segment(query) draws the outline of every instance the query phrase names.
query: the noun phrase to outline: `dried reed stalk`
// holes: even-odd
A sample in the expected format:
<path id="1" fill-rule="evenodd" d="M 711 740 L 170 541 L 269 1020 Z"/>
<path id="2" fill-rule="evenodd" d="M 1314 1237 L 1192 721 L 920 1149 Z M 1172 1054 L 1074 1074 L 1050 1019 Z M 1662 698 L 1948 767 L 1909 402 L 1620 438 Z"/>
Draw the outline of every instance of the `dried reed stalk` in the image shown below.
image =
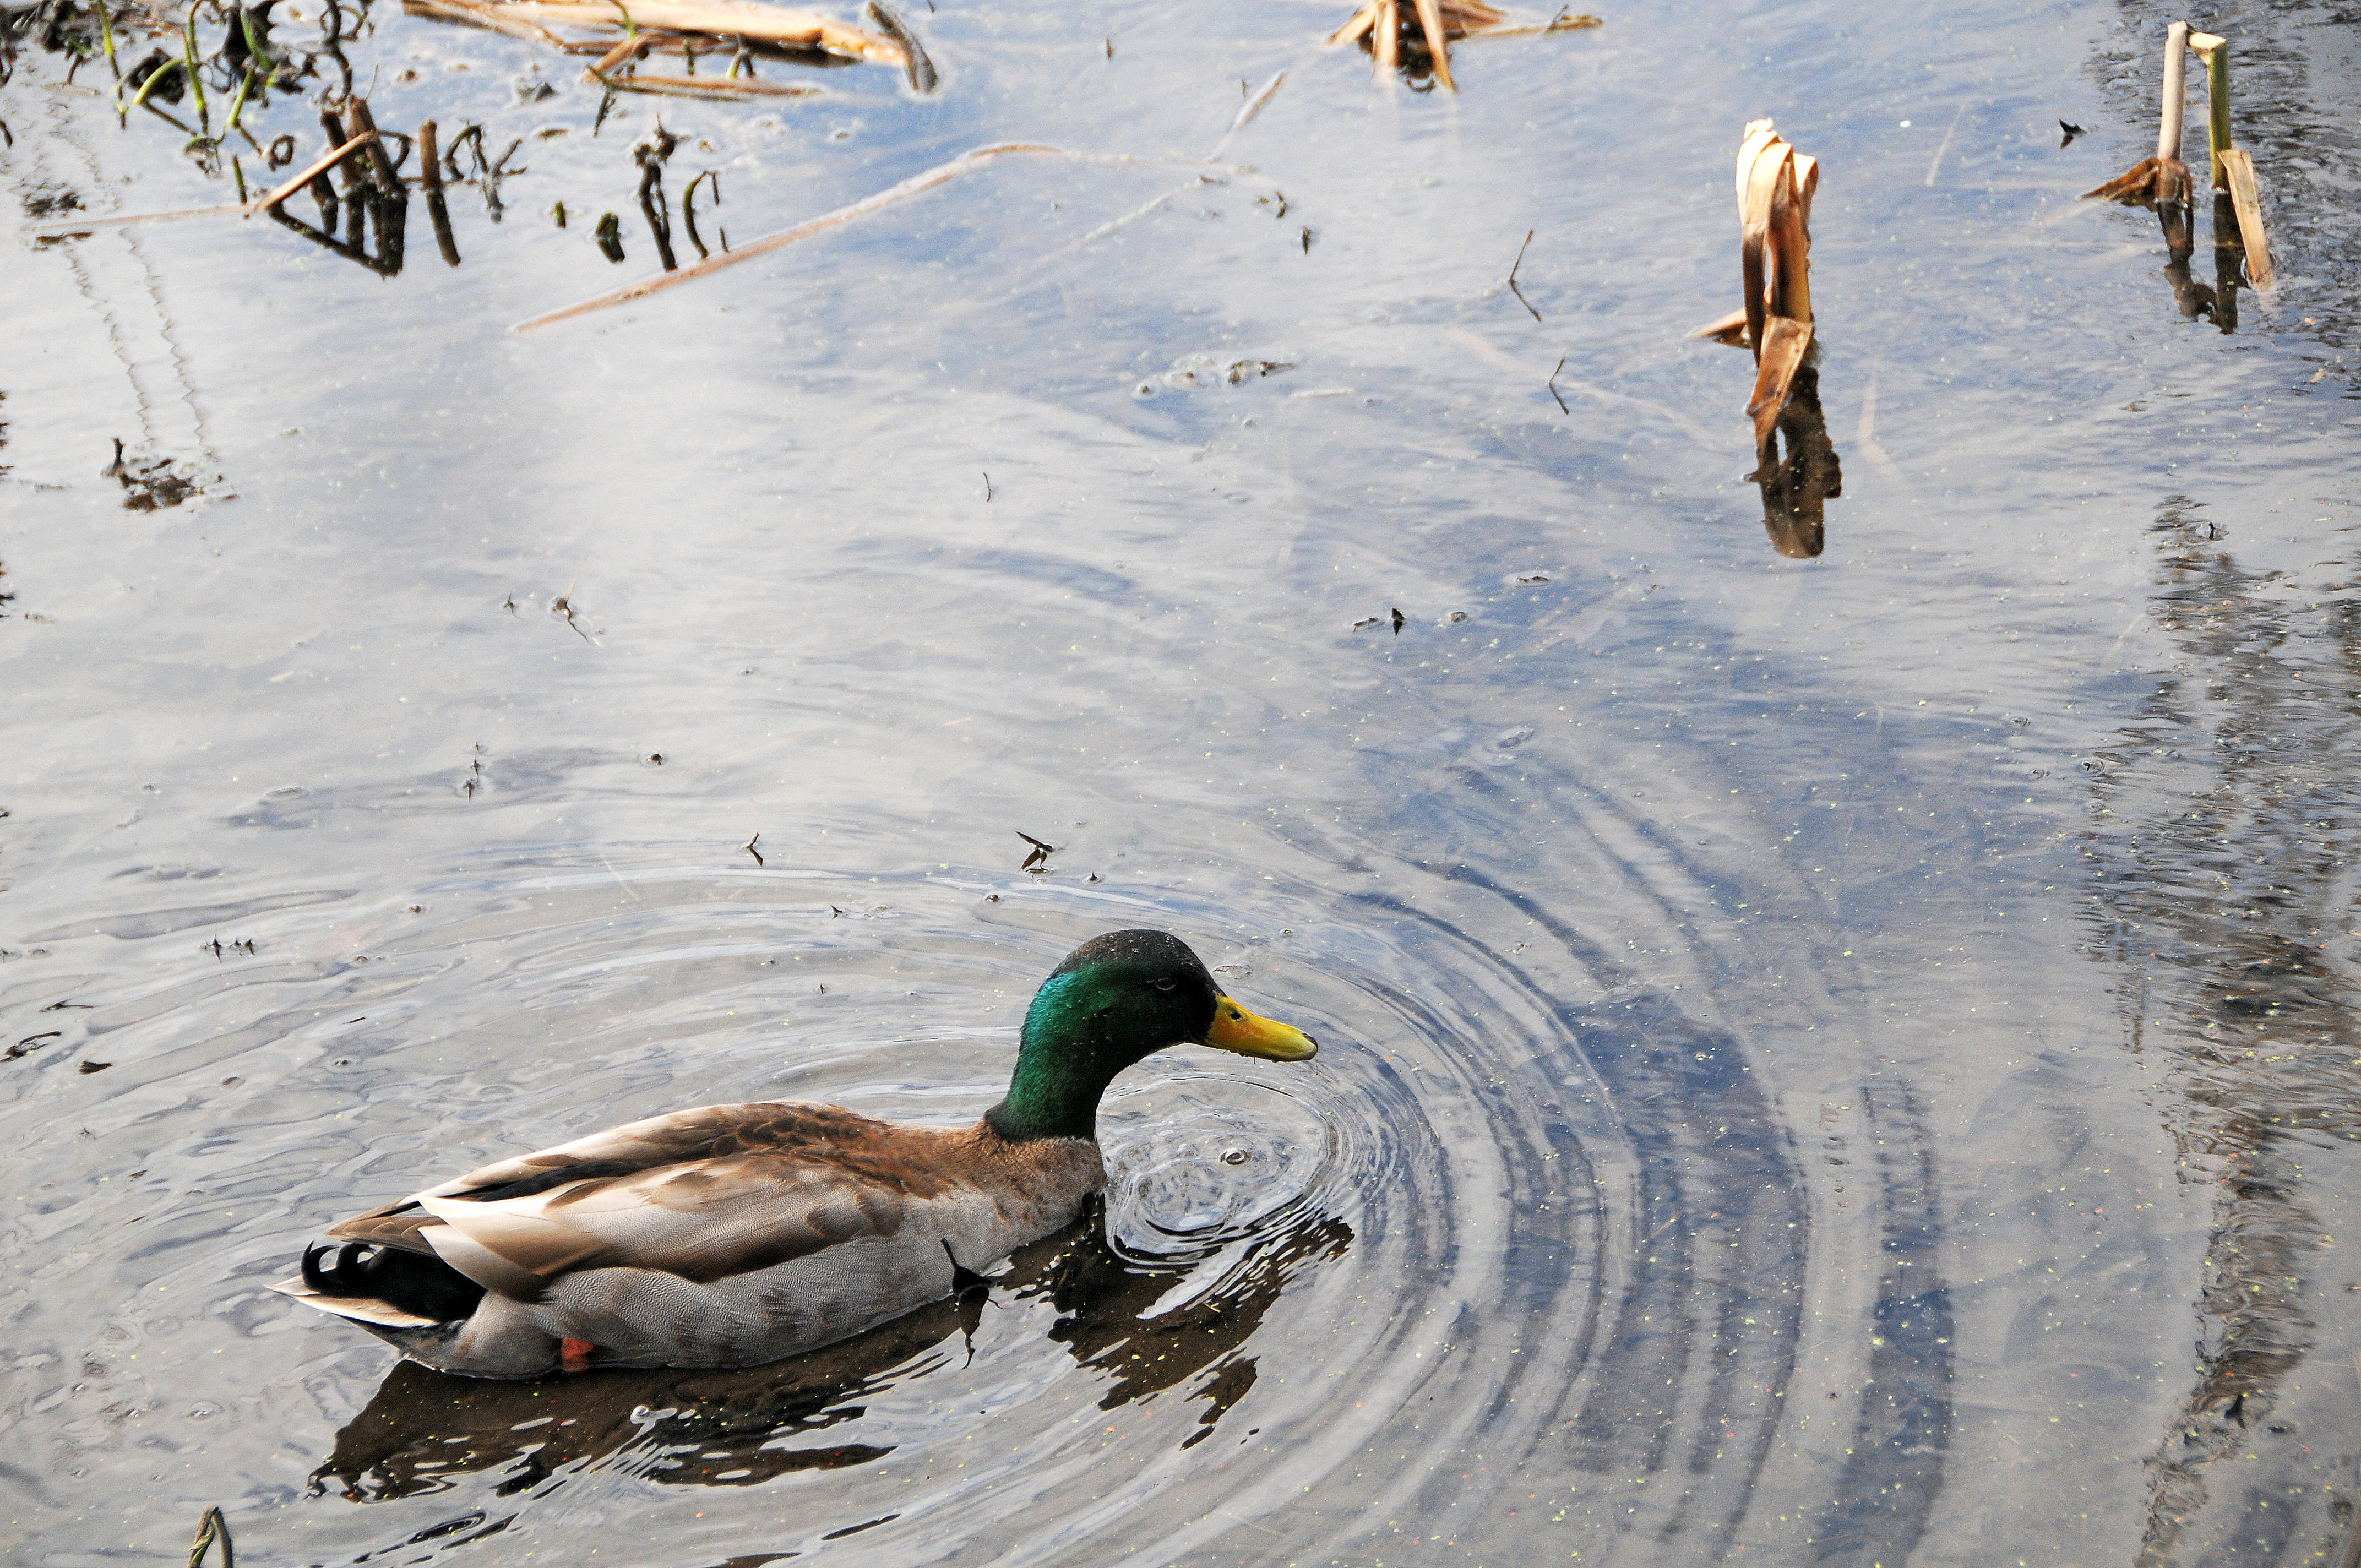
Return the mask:
<path id="1" fill-rule="evenodd" d="M 692 38 L 748 40 L 902 67 L 914 82 L 934 80 L 933 66 L 897 38 L 804 11 L 744 0 L 402 0 L 406 14 L 476 26 L 571 53 L 601 55 L 591 74 L 609 85 L 632 90 L 620 79 L 609 81 L 604 72 L 632 54 L 650 49 L 676 47 Z M 552 24 L 598 29 L 623 28 L 627 37 L 612 48 L 605 38 L 570 39 L 553 30 Z"/>
<path id="2" fill-rule="evenodd" d="M 2259 206 L 2259 196 L 2250 155 L 2235 146 L 2232 131 L 2226 39 L 2213 34 L 2191 33 L 2187 47 L 2204 61 L 2208 77 L 2208 132 L 2213 189 L 2230 194 L 2246 258 L 2248 279 L 2257 289 L 2270 286 L 2275 275 Z"/>
<path id="3" fill-rule="evenodd" d="M 2191 29 L 2185 21 L 2169 25 L 2165 52 L 2158 140 L 2156 155 L 2138 163 L 2127 172 L 2084 194 L 2083 200 L 2108 200 L 2126 204 L 2161 206 L 2169 209 L 2160 214 L 2170 247 L 2187 247 L 2186 209 L 2192 185 L 2189 170 L 2181 159 L 2186 88 L 2185 74 L 2187 46 Z"/>
<path id="4" fill-rule="evenodd" d="M 616 91 L 715 101 L 742 101 L 762 98 L 819 96 L 821 89 L 804 85 L 785 84 L 744 78 L 664 76 L 640 72 L 603 78 L 606 86 Z"/>
<path id="5" fill-rule="evenodd" d="M 817 49 L 838 56 L 906 68 L 909 60 L 904 48 L 891 38 L 808 12 L 744 0 L 627 0 L 631 27 L 727 38 L 745 38 L 785 47 Z M 623 27 L 622 8 L 608 0 L 434 0 L 441 5 L 459 4 L 479 13 L 533 22 L 601 27 Z"/>
<path id="6" fill-rule="evenodd" d="M 2246 267 L 2249 281 L 2257 289 L 2270 288 L 2276 278 L 2259 205 L 2258 191 L 2250 156 L 2241 148 L 2224 148 L 2220 156 L 2236 216 L 2246 257 Z"/>
<path id="7" fill-rule="evenodd" d="M 1760 452 L 1767 449 L 1817 337 L 1809 281 L 1809 215 L 1817 183 L 1817 159 L 1796 153 L 1766 119 L 1750 123 L 1736 161 L 1735 181 L 1741 222 L 1741 308 L 1691 333 L 1690 336 L 1751 348 L 1759 368 L 1748 408 Z"/>

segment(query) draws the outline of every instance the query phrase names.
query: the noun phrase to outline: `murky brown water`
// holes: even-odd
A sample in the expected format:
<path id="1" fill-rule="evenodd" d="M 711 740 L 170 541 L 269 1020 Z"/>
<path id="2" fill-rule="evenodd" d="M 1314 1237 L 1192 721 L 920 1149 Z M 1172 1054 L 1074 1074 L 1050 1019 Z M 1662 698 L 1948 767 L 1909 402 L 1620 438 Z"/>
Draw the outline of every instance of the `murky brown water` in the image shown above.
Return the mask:
<path id="1" fill-rule="evenodd" d="M 455 269 L 414 203 L 393 277 L 260 220 L 214 218 L 45 239 L 38 225 L 235 198 L 144 114 L 125 131 L 23 12 L 0 112 L 15 210 L 0 373 L 0 1095 L 9 1106 L 0 1529 L 12 1560 L 71 1568 L 178 1559 L 203 1508 L 221 1504 L 248 1563 L 2334 1563 L 2360 1496 L 2356 815 L 2354 22 L 2322 5 L 2226 12 L 2283 281 L 2223 302 L 2205 216 L 2189 275 L 2171 278 L 2150 215 L 2072 201 L 2151 148 L 2161 10 L 2097 5 L 1617 9 L 1599 30 L 1462 46 L 1459 97 L 1372 87 L 1364 56 L 1315 47 L 1344 6 L 975 8 L 913 15 L 945 82 L 919 101 L 888 71 L 761 68 L 825 96 L 744 106 L 601 97 L 537 44 L 347 9 L 346 56 L 383 126 L 477 123 L 506 177 L 451 190 Z M 1238 991 L 1323 1040 L 1310 1069 L 1166 1052 L 1120 1080 L 1103 1124 L 1114 1173 L 1104 1221 L 1027 1250 L 975 1295 L 781 1367 L 486 1385 L 440 1378 L 265 1290 L 322 1223 L 475 1163 L 681 1104 L 792 1094 L 948 1123 L 996 1097 L 1031 986 L 1074 940 L 1131 923 L 1180 931 Z M 1821 401 L 1842 492 L 1813 503 L 1751 483 L 1745 356 L 1681 336 L 1735 302 L 1731 152 L 1758 113 L 1826 163 L 1815 217 Z M 1013 159 L 823 237 L 627 308 L 517 337 L 508 326 L 657 270 L 631 150 L 662 111 L 668 193 L 719 170 L 706 241 L 744 243 L 993 142 L 1242 167 Z M 258 134 L 320 146 L 316 108 L 294 95 L 247 109 Z M 1242 101 L 1286 69 L 1262 114 L 1224 142 Z"/>

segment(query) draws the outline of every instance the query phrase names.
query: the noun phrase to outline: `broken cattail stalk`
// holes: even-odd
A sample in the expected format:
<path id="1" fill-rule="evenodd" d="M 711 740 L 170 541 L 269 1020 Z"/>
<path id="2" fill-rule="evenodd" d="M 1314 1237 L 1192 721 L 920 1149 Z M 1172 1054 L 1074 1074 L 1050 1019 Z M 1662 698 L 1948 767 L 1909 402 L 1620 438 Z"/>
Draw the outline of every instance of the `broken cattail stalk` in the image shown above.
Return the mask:
<path id="1" fill-rule="evenodd" d="M 2205 65 L 2208 80 L 2208 136 L 2211 186 L 2217 191 L 2228 191 L 2229 184 L 2222 160 L 2223 153 L 2233 147 L 2225 38 L 2192 31 L 2186 39 L 2189 51 L 2198 54 Z"/>
<path id="2" fill-rule="evenodd" d="M 2258 191 L 2250 156 L 2240 148 L 2225 148 L 2220 155 L 2244 247 L 2247 277 L 2256 289 L 2270 288 L 2276 278 L 2260 210 Z"/>
<path id="3" fill-rule="evenodd" d="M 1696 330 L 1689 336 L 1751 347 L 1759 367 L 1749 406 L 1759 451 L 1766 453 L 1815 344 L 1816 327 L 1809 282 L 1809 214 L 1817 182 L 1817 163 L 1778 137 L 1771 120 L 1750 123 L 1737 159 L 1736 184 L 1741 220 L 1741 309 Z"/>
<path id="4" fill-rule="evenodd" d="M 2268 287 L 2275 275 L 2260 212 L 2258 193 L 2250 156 L 2235 146 L 2232 131 L 2226 39 L 2212 34 L 2191 33 L 2187 46 L 2204 61 L 2208 76 L 2209 96 L 2208 132 L 2213 188 L 2230 196 L 2246 257 L 2247 276 L 2257 288 Z"/>
<path id="5" fill-rule="evenodd" d="M 1380 73 L 1391 73 L 1399 64 L 1400 20 L 1397 0 L 1373 0 L 1374 28 L 1372 41 L 1374 70 Z"/>
<path id="6" fill-rule="evenodd" d="M 2085 193 L 2084 200 L 2103 200 L 2157 208 L 2169 248 L 2178 254 L 2190 249 L 2188 210 L 2191 182 L 2190 173 L 2180 156 L 2182 147 L 2188 23 L 2173 22 L 2169 28 L 2164 61 L 2158 151 L 2118 178 Z"/>

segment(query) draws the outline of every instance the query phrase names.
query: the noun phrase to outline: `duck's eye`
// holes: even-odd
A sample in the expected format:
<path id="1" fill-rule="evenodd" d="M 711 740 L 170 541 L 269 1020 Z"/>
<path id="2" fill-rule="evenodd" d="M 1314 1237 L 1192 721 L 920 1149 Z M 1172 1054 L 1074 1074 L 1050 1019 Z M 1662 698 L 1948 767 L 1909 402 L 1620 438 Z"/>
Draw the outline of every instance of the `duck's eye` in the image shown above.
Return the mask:
<path id="1" fill-rule="evenodd" d="M 1177 984 L 1177 978 L 1170 976 L 1158 977 L 1150 982 L 1155 989 L 1162 992 L 1170 992 L 1174 990 Z"/>

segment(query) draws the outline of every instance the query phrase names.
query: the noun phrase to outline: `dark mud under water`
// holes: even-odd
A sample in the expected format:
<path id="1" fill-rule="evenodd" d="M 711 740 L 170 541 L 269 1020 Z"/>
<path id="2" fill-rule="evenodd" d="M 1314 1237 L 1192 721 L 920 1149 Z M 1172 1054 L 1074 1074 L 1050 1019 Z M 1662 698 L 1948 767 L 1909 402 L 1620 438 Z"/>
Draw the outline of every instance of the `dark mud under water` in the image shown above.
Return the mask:
<path id="1" fill-rule="evenodd" d="M 13 1560 L 70 1568 L 176 1559 L 204 1505 L 222 1504 L 249 1563 L 2249 1563 L 2337 1561 L 2361 1490 L 2356 742 L 2355 23 L 2323 5 L 2225 10 L 2283 281 L 2223 301 L 2205 231 L 2190 277 L 2169 277 L 2153 218 L 2072 201 L 2150 149 L 2162 11 L 1642 5 L 1585 33 L 1464 46 L 1457 98 L 1372 87 L 1363 57 L 1313 47 L 1341 7 L 985 9 L 946 3 L 918 24 L 945 77 L 926 101 L 869 68 L 778 107 L 619 101 L 539 47 L 380 12 L 347 53 L 381 124 L 523 141 L 495 225 L 478 185 L 452 192 L 456 269 L 412 219 L 393 279 L 258 221 L 207 220 L 45 240 L 41 223 L 228 200 L 160 125 L 124 130 L 33 41 L 0 91 L 0 171 L 18 206 L 0 378 L 0 1004 L 10 1201 L 0 1215 L 0 1531 Z M 1031 985 L 1074 939 L 1139 922 L 1183 932 L 1244 998 L 1320 1035 L 1312 1068 L 1159 1054 L 1110 1097 L 1108 1223 L 1011 1259 L 993 1289 L 782 1368 L 484 1386 L 443 1380 L 264 1290 L 324 1222 L 477 1162 L 678 1104 L 791 1094 L 950 1122 L 994 1097 Z M 1817 560 L 1774 554 L 1743 420 L 1745 358 L 1681 336 L 1735 302 L 1732 150 L 1757 114 L 1826 162 L 1816 221 L 1821 400 L 1842 477 Z M 624 310 L 518 338 L 507 325 L 656 269 L 631 152 L 659 110 L 741 243 L 998 140 L 1253 166 L 1208 184 L 1167 166 L 1012 161 L 818 240 Z M 257 122 L 317 145 L 316 110 L 287 97 Z M 1286 69 L 1280 92 L 1225 144 L 1243 91 Z"/>

